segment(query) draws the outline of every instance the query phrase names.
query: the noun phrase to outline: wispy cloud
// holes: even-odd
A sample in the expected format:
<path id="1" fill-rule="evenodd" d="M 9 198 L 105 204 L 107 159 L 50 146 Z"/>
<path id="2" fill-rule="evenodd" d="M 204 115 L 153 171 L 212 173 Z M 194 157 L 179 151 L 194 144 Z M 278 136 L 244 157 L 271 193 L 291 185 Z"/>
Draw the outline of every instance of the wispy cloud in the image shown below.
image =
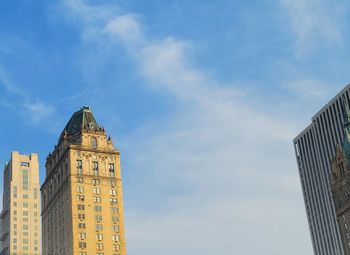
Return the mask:
<path id="1" fill-rule="evenodd" d="M 330 44 L 335 45 L 340 45 L 342 34 L 339 28 L 339 24 L 337 22 L 337 9 L 335 5 L 323 0 L 280 0 L 281 3 L 289 18 L 291 28 L 296 37 L 295 47 L 296 51 L 296 54 L 300 56 L 305 54 L 318 48 L 318 45 Z"/>
<path id="2" fill-rule="evenodd" d="M 27 124 L 33 124 L 35 125 L 48 118 L 55 112 L 55 108 L 47 103 L 39 99 L 35 100 L 31 99 L 36 97 L 31 95 L 27 90 L 15 85 L 9 72 L 5 71 L 5 69 L 0 66 L 0 87 L 3 87 L 6 93 L 13 95 L 21 99 L 17 100 L 11 103 L 7 102 L 6 104 L 12 108 L 17 110 L 20 114 L 24 114 L 26 116 L 26 120 L 29 121 Z"/>
<path id="3" fill-rule="evenodd" d="M 332 87 L 323 82 L 315 80 L 309 79 L 300 79 L 302 80 L 297 80 L 291 81 L 284 86 L 286 88 L 294 93 L 299 96 L 307 98 L 311 97 L 318 98 L 322 98 L 329 95 L 332 90 Z"/>
<path id="4" fill-rule="evenodd" d="M 140 131 L 120 140 L 124 157 L 124 175 L 128 175 L 129 183 L 125 188 L 127 195 L 127 233 L 129 254 L 160 254 L 202 254 L 243 254 L 277 255 L 307 254 L 311 253 L 300 189 L 291 143 L 295 130 L 290 120 L 282 116 L 271 116 L 253 108 L 236 88 L 224 86 L 193 64 L 189 56 L 193 45 L 189 42 L 170 37 L 157 39 L 148 37 L 137 17 L 132 14 L 121 14 L 117 12 L 113 15 L 101 6 L 93 7 L 81 1 L 66 0 L 65 5 L 74 17 L 80 16 L 83 39 L 122 46 L 136 64 L 136 71 L 144 76 L 144 81 L 150 88 L 171 94 L 176 100 L 178 111 L 167 118 L 140 127 Z M 299 244 L 286 250 L 290 245 L 290 239 Z M 91 10 L 95 14 L 94 19 L 89 18 Z M 86 31 L 95 31 L 86 37 Z"/>

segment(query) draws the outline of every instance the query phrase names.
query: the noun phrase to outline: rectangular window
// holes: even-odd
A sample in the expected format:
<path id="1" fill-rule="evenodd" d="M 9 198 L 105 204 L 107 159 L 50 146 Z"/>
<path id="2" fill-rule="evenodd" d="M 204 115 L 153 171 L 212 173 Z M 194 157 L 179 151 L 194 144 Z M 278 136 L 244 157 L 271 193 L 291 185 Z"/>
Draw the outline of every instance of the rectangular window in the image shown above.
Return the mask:
<path id="1" fill-rule="evenodd" d="M 101 197 L 94 197 L 94 202 L 97 203 L 101 203 Z"/>
<path id="2" fill-rule="evenodd" d="M 84 195 L 77 195 L 77 200 L 80 201 L 84 201 Z"/>
<path id="3" fill-rule="evenodd" d="M 77 173 L 78 175 L 82 175 L 83 173 L 82 164 L 82 160 L 76 160 L 77 168 Z"/>
<path id="4" fill-rule="evenodd" d="M 84 187 L 82 186 L 77 186 L 77 192 L 79 193 L 83 193 L 84 191 Z"/>
<path id="5" fill-rule="evenodd" d="M 95 215 L 95 220 L 98 221 L 102 221 L 102 215 Z"/>
<path id="6" fill-rule="evenodd" d="M 100 179 L 93 179 L 92 182 L 94 186 L 99 185 L 100 185 Z"/>
<path id="7" fill-rule="evenodd" d="M 114 165 L 115 164 L 111 163 L 109 165 L 109 176 L 111 177 L 115 177 L 115 172 Z"/>
<path id="8" fill-rule="evenodd" d="M 101 212 L 102 210 L 102 206 L 95 205 L 94 207 L 94 211 L 97 212 Z"/>
<path id="9" fill-rule="evenodd" d="M 34 188 L 34 199 L 37 199 L 38 195 L 38 189 L 36 188 Z"/>
<path id="10" fill-rule="evenodd" d="M 30 163 L 29 165 L 29 162 L 21 162 L 21 166 L 24 167 L 29 167 Z"/>
<path id="11" fill-rule="evenodd" d="M 87 228 L 86 227 L 86 224 L 84 223 L 78 223 L 78 228 L 83 229 Z"/>
<path id="12" fill-rule="evenodd" d="M 79 204 L 77 206 L 78 210 L 85 210 L 85 205 Z"/>
<path id="13" fill-rule="evenodd" d="M 112 231 L 115 232 L 119 232 L 119 226 L 115 225 L 112 225 Z"/>
<path id="14" fill-rule="evenodd" d="M 28 190 L 29 182 L 29 175 L 28 170 L 23 170 L 22 173 L 23 186 L 23 190 Z"/>
<path id="15" fill-rule="evenodd" d="M 86 242 L 79 242 L 79 248 L 81 249 L 85 249 L 86 247 Z"/>
<path id="16" fill-rule="evenodd" d="M 111 197 L 112 196 L 116 196 L 116 192 L 117 193 L 115 189 L 111 189 L 110 192 Z"/>
<path id="17" fill-rule="evenodd" d="M 86 233 L 79 233 L 79 239 L 81 240 L 85 240 L 86 238 Z"/>
<path id="18" fill-rule="evenodd" d="M 94 176 L 98 176 L 99 174 L 98 169 L 99 171 L 98 166 L 98 162 L 93 162 L 93 170 Z"/>
<path id="19" fill-rule="evenodd" d="M 103 229 L 103 225 L 101 224 L 96 224 L 95 227 L 96 231 L 102 231 Z"/>
<path id="20" fill-rule="evenodd" d="M 85 220 L 85 214 L 78 214 L 78 219 L 81 220 Z"/>
<path id="21" fill-rule="evenodd" d="M 103 240 L 103 234 L 96 234 L 96 240 L 100 240 L 99 241 Z"/>
<path id="22" fill-rule="evenodd" d="M 116 205 L 117 203 L 117 199 L 115 198 L 110 198 L 110 204 L 112 205 Z"/>

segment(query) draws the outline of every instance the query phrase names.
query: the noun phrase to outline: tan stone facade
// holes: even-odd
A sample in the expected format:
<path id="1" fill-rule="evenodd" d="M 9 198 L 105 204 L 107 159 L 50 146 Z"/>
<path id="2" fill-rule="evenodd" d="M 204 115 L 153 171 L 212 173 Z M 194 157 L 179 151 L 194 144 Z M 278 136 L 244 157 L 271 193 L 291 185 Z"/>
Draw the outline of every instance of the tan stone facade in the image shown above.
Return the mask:
<path id="1" fill-rule="evenodd" d="M 73 115 L 61 135 L 58 144 L 53 152 L 47 157 L 46 166 L 46 179 L 41 189 L 42 195 L 43 255 L 126 255 L 124 232 L 124 222 L 120 160 L 120 152 L 114 148 L 111 137 L 107 137 L 105 130 L 97 124 L 89 107 L 84 107 Z"/>
<path id="2" fill-rule="evenodd" d="M 4 176 L 3 210 L 0 216 L 1 220 L 1 255 L 9 254 L 14 255 L 36 255 L 41 254 L 40 203 L 39 163 L 38 162 L 38 154 L 22 155 L 15 151 L 11 153 L 11 158 L 5 167 Z"/>

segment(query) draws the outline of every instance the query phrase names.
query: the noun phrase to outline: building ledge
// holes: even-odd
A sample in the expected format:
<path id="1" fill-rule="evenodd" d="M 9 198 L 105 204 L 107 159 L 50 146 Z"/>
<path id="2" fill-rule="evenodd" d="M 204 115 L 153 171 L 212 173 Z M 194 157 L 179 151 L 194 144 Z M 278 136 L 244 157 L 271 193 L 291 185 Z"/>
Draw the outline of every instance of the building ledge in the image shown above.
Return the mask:
<path id="1" fill-rule="evenodd" d="M 3 210 L 0 215 L 0 219 L 4 219 L 8 212 L 8 209 L 3 209 Z"/>

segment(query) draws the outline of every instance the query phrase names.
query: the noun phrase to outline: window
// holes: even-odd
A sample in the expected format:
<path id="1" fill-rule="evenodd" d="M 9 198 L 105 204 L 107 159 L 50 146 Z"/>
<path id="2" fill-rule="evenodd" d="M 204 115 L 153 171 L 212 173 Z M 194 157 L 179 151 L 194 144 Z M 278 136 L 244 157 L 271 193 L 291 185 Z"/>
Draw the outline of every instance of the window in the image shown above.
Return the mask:
<path id="1" fill-rule="evenodd" d="M 29 197 L 29 195 L 27 194 L 23 194 L 23 199 L 28 199 Z"/>
<path id="2" fill-rule="evenodd" d="M 96 185 L 94 186 L 99 185 L 100 185 L 100 180 L 98 179 L 93 179 L 92 181 L 93 185 Z"/>
<path id="3" fill-rule="evenodd" d="M 112 238 L 113 241 L 118 242 L 119 240 L 119 236 L 117 235 L 113 235 Z"/>
<path id="4" fill-rule="evenodd" d="M 93 190 L 94 194 L 101 194 L 101 189 L 99 188 L 94 188 Z"/>
<path id="5" fill-rule="evenodd" d="M 86 224 L 84 223 L 78 223 L 78 228 L 83 229 L 87 228 L 86 227 Z"/>
<path id="6" fill-rule="evenodd" d="M 85 210 L 85 205 L 79 204 L 77 206 L 78 210 Z"/>
<path id="7" fill-rule="evenodd" d="M 17 198 L 17 186 L 14 186 L 13 191 L 13 197 L 16 198 Z"/>
<path id="8" fill-rule="evenodd" d="M 104 248 L 103 243 L 96 243 L 96 247 L 98 250 L 102 250 Z"/>
<path id="9" fill-rule="evenodd" d="M 95 205 L 94 207 L 94 211 L 97 212 L 101 212 L 102 210 L 102 206 Z"/>
<path id="10" fill-rule="evenodd" d="M 117 204 L 117 199 L 115 198 L 110 198 L 110 204 L 113 205 Z"/>
<path id="11" fill-rule="evenodd" d="M 119 232 L 119 226 L 115 225 L 112 225 L 112 231 L 115 232 Z"/>
<path id="12" fill-rule="evenodd" d="M 102 215 L 95 215 L 95 220 L 98 221 L 102 221 Z"/>
<path id="13" fill-rule="evenodd" d="M 85 249 L 86 247 L 86 242 L 79 242 L 79 248 L 81 249 Z"/>
<path id="14" fill-rule="evenodd" d="M 36 188 L 34 188 L 34 199 L 37 199 L 38 195 L 38 189 Z"/>
<path id="15" fill-rule="evenodd" d="M 109 176 L 111 177 L 115 177 L 115 174 L 114 165 L 115 164 L 111 163 L 109 165 Z"/>
<path id="16" fill-rule="evenodd" d="M 82 164 L 82 160 L 76 160 L 77 170 L 77 174 L 79 175 L 83 174 Z"/>
<path id="17" fill-rule="evenodd" d="M 22 172 L 23 186 L 23 190 L 28 190 L 29 182 L 29 175 L 28 170 L 23 170 Z"/>
<path id="18" fill-rule="evenodd" d="M 81 220 L 85 220 L 85 214 L 78 214 L 78 219 Z"/>
<path id="19" fill-rule="evenodd" d="M 116 244 L 113 244 L 113 250 L 115 251 L 119 251 L 120 249 L 120 245 Z"/>
<path id="20" fill-rule="evenodd" d="M 26 211 L 21 212 L 23 213 L 23 216 L 28 216 L 30 214 L 28 213 L 30 212 Z"/>
<path id="21" fill-rule="evenodd" d="M 21 166 L 24 167 L 29 167 L 30 163 L 29 165 L 29 162 L 21 162 Z"/>
<path id="22" fill-rule="evenodd" d="M 116 215 L 118 212 L 118 208 L 114 207 L 111 207 L 111 211 L 112 215 Z"/>
<path id="23" fill-rule="evenodd" d="M 95 227 L 96 231 L 102 231 L 103 229 L 103 225 L 101 224 L 96 224 Z"/>
<path id="24" fill-rule="evenodd" d="M 83 193 L 84 191 L 84 187 L 82 186 L 77 186 L 77 192 L 79 193 Z"/>
<path id="25" fill-rule="evenodd" d="M 103 240 L 103 234 L 96 234 L 96 240 L 100 240 L 98 241 Z"/>
<path id="26" fill-rule="evenodd" d="M 86 238 L 86 233 L 79 233 L 79 239 L 81 240 L 85 240 Z"/>
<path id="27" fill-rule="evenodd" d="M 97 203 L 101 203 L 101 197 L 94 197 L 94 202 Z"/>
<path id="28" fill-rule="evenodd" d="M 116 196 L 116 190 L 115 189 L 111 189 L 110 192 L 111 197 L 112 196 Z"/>
<path id="29" fill-rule="evenodd" d="M 93 162 L 93 170 L 94 176 L 98 176 L 99 174 L 98 169 L 99 171 L 98 166 L 98 162 Z"/>
<path id="30" fill-rule="evenodd" d="M 84 195 L 77 195 L 77 200 L 80 201 L 84 201 Z"/>
<path id="31" fill-rule="evenodd" d="M 116 182 L 114 181 L 110 181 L 110 185 L 113 189 L 116 185 Z"/>
<path id="32" fill-rule="evenodd" d="M 23 202 L 23 206 L 24 208 L 28 208 L 29 205 L 28 202 Z"/>
<path id="33" fill-rule="evenodd" d="M 118 221 L 118 217 L 116 216 L 112 216 L 111 219 L 112 217 L 112 222 L 117 222 Z"/>
<path id="34" fill-rule="evenodd" d="M 91 141 L 90 139 L 91 144 L 91 148 L 93 149 L 97 149 L 97 139 L 95 137 L 91 137 Z"/>
<path id="35" fill-rule="evenodd" d="M 83 183 L 84 181 L 83 182 L 83 177 L 77 177 L 77 182 L 79 183 Z"/>

